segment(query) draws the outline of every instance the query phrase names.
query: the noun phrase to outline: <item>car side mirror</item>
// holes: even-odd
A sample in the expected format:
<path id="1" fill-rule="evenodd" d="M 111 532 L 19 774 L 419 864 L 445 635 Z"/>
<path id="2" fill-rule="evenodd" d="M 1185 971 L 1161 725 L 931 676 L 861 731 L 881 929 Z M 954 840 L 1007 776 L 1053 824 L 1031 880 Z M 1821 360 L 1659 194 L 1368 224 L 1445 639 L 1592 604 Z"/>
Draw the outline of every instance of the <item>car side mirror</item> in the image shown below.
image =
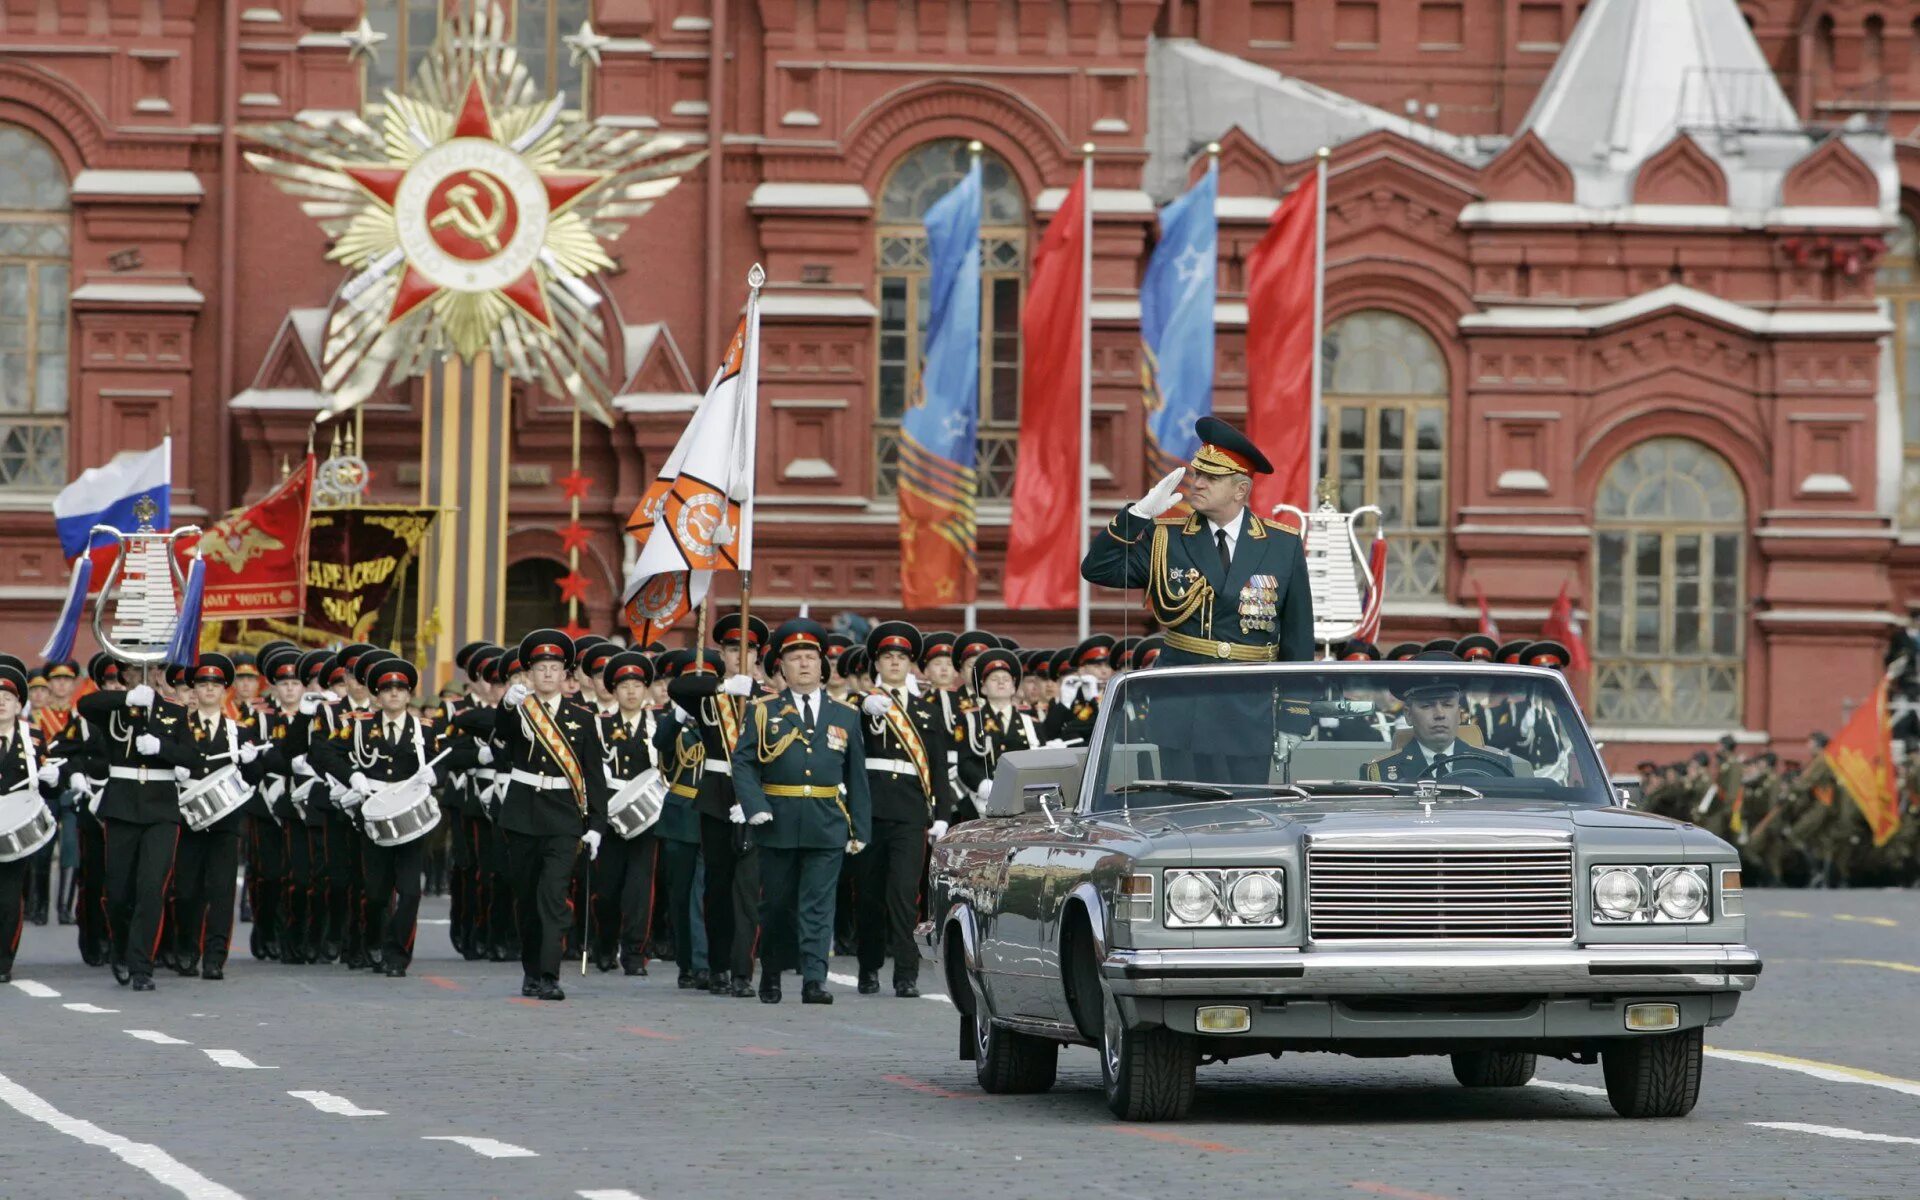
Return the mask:
<path id="1" fill-rule="evenodd" d="M 1027 800 L 1019 786 L 1016 777 L 1010 776 L 1003 780 L 996 778 L 982 809 L 982 816 L 989 818 L 1008 818 L 1021 816 L 1030 811 Z"/>
<path id="2" fill-rule="evenodd" d="M 1054 813 L 1055 807 L 1064 810 L 1064 799 L 1058 785 L 1050 782 L 1026 784 L 1023 789 L 1023 810 L 1029 813 L 1037 811 L 1043 815 L 1051 828 L 1059 828 Z"/>

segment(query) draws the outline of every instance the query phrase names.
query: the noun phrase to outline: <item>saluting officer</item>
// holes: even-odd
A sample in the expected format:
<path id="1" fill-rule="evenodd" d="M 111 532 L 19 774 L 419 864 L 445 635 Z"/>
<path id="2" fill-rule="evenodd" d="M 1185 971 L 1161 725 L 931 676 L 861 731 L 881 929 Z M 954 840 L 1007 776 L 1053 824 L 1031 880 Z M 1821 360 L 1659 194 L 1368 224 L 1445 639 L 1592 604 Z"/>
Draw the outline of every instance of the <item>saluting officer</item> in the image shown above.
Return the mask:
<path id="1" fill-rule="evenodd" d="M 1045 741 L 1031 713 L 1014 702 L 1022 672 L 1018 656 L 1013 651 L 995 650 L 981 654 L 974 664 L 982 705 L 965 715 L 959 752 L 959 777 L 966 796 L 971 797 L 976 808 L 982 811 L 1000 758 L 1007 752 L 1039 748 Z"/>
<path id="2" fill-rule="evenodd" d="M 607 790 L 598 725 L 591 707 L 563 690 L 575 656 L 571 639 L 560 630 L 542 629 L 526 635 L 518 652 L 530 682 L 509 686 L 501 702 L 494 732 L 512 774 L 497 822 L 506 837 L 519 920 L 524 996 L 558 1002 L 566 997 L 557 982 L 565 935 L 572 925 L 566 898 L 575 860 L 583 844 L 594 858 L 605 834 Z"/>
<path id="3" fill-rule="evenodd" d="M 821 687 L 825 630 L 815 621 L 802 618 L 785 622 L 773 636 L 788 686 L 781 693 L 755 701 L 733 757 L 733 779 L 738 799 L 759 848 L 762 889 L 761 925 L 770 932 L 762 956 L 761 1001 L 778 1004 L 781 994 L 775 932 L 791 928 L 796 932 L 805 1003 L 832 1004 L 825 985 L 834 925 L 835 886 L 844 854 L 857 854 L 871 838 L 871 816 L 859 711 L 829 698 Z"/>
<path id="4" fill-rule="evenodd" d="M 167 883 L 172 873 L 182 823 L 174 767 L 191 765 L 197 760 L 185 734 L 186 712 L 179 704 L 159 698 L 153 687 L 143 682 L 124 692 L 100 691 L 83 698 L 76 707 L 92 726 L 98 750 L 95 769 L 106 768 L 105 792 L 97 811 L 105 830 L 105 878 L 112 970 L 116 981 L 140 991 L 153 991 L 153 962 L 164 928 Z"/>
<path id="5" fill-rule="evenodd" d="M 1080 571 L 1089 581 L 1115 588 L 1146 588 L 1153 615 L 1165 632 L 1164 666 L 1224 661 L 1299 661 L 1311 659 L 1314 649 L 1312 604 L 1300 531 L 1291 519 L 1265 519 L 1248 510 L 1253 474 L 1272 474 L 1272 465 L 1252 442 L 1225 422 L 1209 415 L 1195 423 L 1201 446 L 1188 467 L 1169 472 L 1143 499 L 1119 513 L 1093 539 Z M 1185 498 L 1193 508 L 1188 517 L 1164 516 Z"/>
<path id="6" fill-rule="evenodd" d="M 655 875 L 660 849 L 657 824 L 631 838 L 609 837 L 594 868 L 592 883 L 595 918 L 592 951 L 597 966 L 604 972 L 620 966 L 628 976 L 646 976 L 646 945 L 653 914 Z M 599 687 L 613 698 L 614 710 L 600 717 L 600 733 L 606 752 L 604 768 L 610 791 L 615 791 L 655 766 L 651 739 L 655 722 L 646 704 L 654 672 L 645 656 L 635 651 L 619 651 L 599 658 Z"/>
<path id="7" fill-rule="evenodd" d="M 872 812 L 872 837 L 865 849 L 853 857 L 857 888 L 858 990 L 865 995 L 879 992 L 879 969 L 889 954 L 893 960 L 893 987 L 898 997 L 916 997 L 919 956 L 913 937 L 928 841 L 944 836 L 954 815 L 954 800 L 945 769 L 949 736 L 931 699 L 909 691 L 909 670 L 921 650 L 921 633 L 907 621 L 878 623 L 869 634 L 864 649 L 878 672 L 878 686 L 861 700 L 865 761 Z M 857 647 L 846 652 L 841 661 L 863 651 Z"/>

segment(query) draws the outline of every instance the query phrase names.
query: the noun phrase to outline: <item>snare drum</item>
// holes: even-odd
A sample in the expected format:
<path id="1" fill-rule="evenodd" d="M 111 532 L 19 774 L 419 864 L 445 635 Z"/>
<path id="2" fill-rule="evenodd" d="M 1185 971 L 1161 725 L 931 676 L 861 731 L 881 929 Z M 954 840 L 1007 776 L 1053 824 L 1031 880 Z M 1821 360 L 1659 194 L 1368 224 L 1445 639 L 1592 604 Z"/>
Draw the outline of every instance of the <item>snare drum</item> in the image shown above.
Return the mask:
<path id="1" fill-rule="evenodd" d="M 252 788 L 242 779 L 238 766 L 228 765 L 182 789 L 179 796 L 179 806 L 188 827 L 197 832 L 204 831 L 220 820 L 240 809 L 251 796 Z"/>
<path id="2" fill-rule="evenodd" d="M 11 862 L 30 856 L 42 848 L 54 837 L 58 827 L 53 813 L 34 787 L 28 786 L 0 797 L 0 862 Z"/>
<path id="3" fill-rule="evenodd" d="M 626 781 L 608 801 L 608 824 L 622 839 L 631 839 L 643 833 L 660 818 L 667 789 L 666 781 L 658 770 L 650 768 L 631 780 Z"/>
<path id="4" fill-rule="evenodd" d="M 378 845 L 392 847 L 416 840 L 434 829 L 440 821 L 440 810 L 428 784 L 423 779 L 411 778 L 384 786 L 370 796 L 361 807 L 361 818 L 369 837 Z"/>

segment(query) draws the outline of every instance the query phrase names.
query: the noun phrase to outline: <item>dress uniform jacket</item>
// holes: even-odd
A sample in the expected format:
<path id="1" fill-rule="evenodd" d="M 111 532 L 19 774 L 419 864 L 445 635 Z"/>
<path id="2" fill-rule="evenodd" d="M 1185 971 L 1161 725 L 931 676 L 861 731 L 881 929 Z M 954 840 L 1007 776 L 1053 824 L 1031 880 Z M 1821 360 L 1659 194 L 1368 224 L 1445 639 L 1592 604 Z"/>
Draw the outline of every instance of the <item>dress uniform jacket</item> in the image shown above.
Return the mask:
<path id="1" fill-rule="evenodd" d="M 703 768 L 704 746 L 693 728 L 665 713 L 656 719 L 653 748 L 668 789 L 654 831 L 665 841 L 698 844 L 700 840 L 700 813 L 696 806 L 699 778 Z"/>
<path id="2" fill-rule="evenodd" d="M 1403 748 L 1365 764 L 1362 770 L 1362 779 L 1376 781 L 1410 783 L 1418 779 L 1437 755 L 1428 754 L 1417 740 L 1411 740 Z M 1463 740 L 1456 740 L 1447 754 L 1451 756 L 1468 756 L 1484 759 L 1497 765 L 1496 770 L 1507 766 L 1509 759 L 1473 746 Z M 1429 779 L 1444 780 L 1444 775 L 1428 775 Z"/>
<path id="3" fill-rule="evenodd" d="M 260 739 L 250 722 L 236 721 L 222 713 L 210 725 L 198 712 L 187 715 L 186 723 L 196 760 L 189 767 L 193 780 L 198 781 L 229 765 L 239 766 L 241 779 L 256 788 L 254 795 L 237 810 L 215 823 L 215 828 L 237 827 L 241 814 L 251 811 L 264 816 L 257 786 L 265 776 L 267 765 L 258 754 L 251 763 L 242 763 L 237 754 L 237 746 L 258 743 Z"/>
<path id="4" fill-rule="evenodd" d="M 815 719 L 811 728 L 803 728 L 799 707 L 790 690 L 757 700 L 749 711 L 733 760 L 733 780 L 737 798 L 747 816 L 771 811 L 773 820 L 754 829 L 757 845 L 777 849 L 828 849 L 844 847 L 849 840 L 865 843 L 871 839 L 871 808 L 860 713 L 851 706 L 831 699 L 824 691 L 814 695 Z"/>
<path id="5" fill-rule="evenodd" d="M 1148 520 L 1124 508 L 1093 539 L 1080 570 L 1089 581 L 1114 588 L 1146 589 L 1153 614 L 1166 632 L 1167 644 L 1158 661 L 1167 666 L 1223 661 L 1305 661 L 1314 651 L 1312 606 L 1303 548 L 1297 527 L 1290 521 L 1262 519 L 1245 510 L 1230 569 L 1223 573 L 1218 548 L 1205 519 L 1196 514 Z"/>
<path id="6" fill-rule="evenodd" d="M 893 709 L 877 717 L 861 713 L 872 816 L 876 819 L 914 823 L 924 827 L 935 820 L 956 820 L 955 799 L 947 771 L 951 733 L 943 726 L 940 708 L 928 697 L 914 697 L 901 688 L 898 694 L 879 688 L 892 702 Z M 911 734 L 904 737 L 896 722 L 903 720 L 911 726 Z M 922 767 L 928 780 L 922 783 Z"/>
<path id="7" fill-rule="evenodd" d="M 537 787 L 517 777 L 508 786 L 496 822 L 503 831 L 534 836 L 580 835 L 588 831 L 605 832 L 608 789 L 602 766 L 605 754 L 599 733 L 597 716 L 589 706 L 573 697 L 561 696 L 554 712 L 554 722 L 570 747 L 582 773 L 588 811 L 583 815 L 572 787 Z M 564 768 L 536 740 L 523 713 L 502 707 L 495 721 L 495 738 L 506 752 L 499 764 L 516 772 L 564 780 Z"/>
<path id="8" fill-rule="evenodd" d="M 1015 704 L 1004 713 L 989 706 L 965 714 L 959 756 L 959 775 L 964 792 L 976 795 L 982 782 L 992 778 L 1001 756 L 1007 752 L 1037 748 L 1044 745 L 1044 736 L 1028 710 Z"/>
<path id="9" fill-rule="evenodd" d="M 1100 699 L 1079 699 L 1075 704 L 1055 703 L 1045 717 L 1038 720 L 1044 743 L 1060 742 L 1066 745 L 1078 747 L 1088 745 L 1100 708 Z"/>
<path id="10" fill-rule="evenodd" d="M 186 709 L 156 696 L 150 710 L 130 710 L 124 692 L 95 692 L 80 700 L 78 707 L 92 729 L 97 745 L 95 759 L 107 769 L 106 790 L 96 815 L 102 820 L 118 820 L 136 824 L 182 824 L 173 766 L 193 767 L 197 760 L 186 733 Z M 156 755 L 141 755 L 134 746 L 141 733 L 153 733 L 161 744 Z"/>
<path id="11" fill-rule="evenodd" d="M 701 740 L 705 752 L 703 766 L 698 783 L 699 795 L 697 806 L 699 813 L 724 821 L 736 800 L 730 777 L 731 761 L 741 736 L 741 700 L 720 692 L 720 680 L 710 673 L 696 672 L 678 676 L 668 682 L 669 695 L 691 719 L 691 727 Z"/>

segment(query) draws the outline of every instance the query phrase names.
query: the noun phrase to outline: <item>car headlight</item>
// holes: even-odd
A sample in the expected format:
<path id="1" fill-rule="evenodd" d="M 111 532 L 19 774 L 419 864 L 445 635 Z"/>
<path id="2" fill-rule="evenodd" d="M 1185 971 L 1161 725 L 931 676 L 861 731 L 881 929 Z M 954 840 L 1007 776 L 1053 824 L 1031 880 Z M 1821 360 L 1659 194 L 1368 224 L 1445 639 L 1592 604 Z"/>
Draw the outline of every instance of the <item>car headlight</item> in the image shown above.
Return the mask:
<path id="1" fill-rule="evenodd" d="M 1277 926 L 1284 923 L 1284 873 L 1278 869 L 1182 869 L 1165 872 L 1165 924 L 1169 927 L 1224 927 Z"/>
<path id="2" fill-rule="evenodd" d="M 1593 919 L 1596 924 L 1649 924 L 1704 923 L 1711 919 L 1710 867 L 1703 865 L 1670 865 L 1607 864 L 1591 866 L 1590 879 Z"/>

